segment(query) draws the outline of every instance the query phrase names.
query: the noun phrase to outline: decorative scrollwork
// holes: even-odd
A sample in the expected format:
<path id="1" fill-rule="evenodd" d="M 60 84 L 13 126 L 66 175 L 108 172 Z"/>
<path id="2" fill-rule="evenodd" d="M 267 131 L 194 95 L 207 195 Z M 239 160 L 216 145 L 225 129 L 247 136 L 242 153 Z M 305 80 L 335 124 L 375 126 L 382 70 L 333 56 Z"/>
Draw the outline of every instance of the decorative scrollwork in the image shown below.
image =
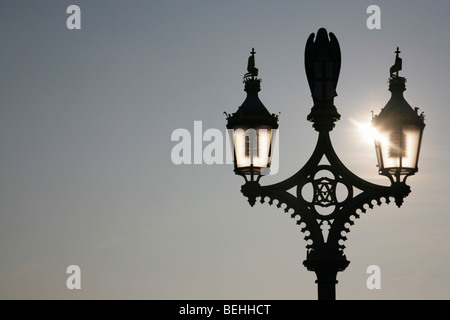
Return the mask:
<path id="1" fill-rule="evenodd" d="M 320 206 L 325 207 L 336 205 L 337 201 L 336 194 L 336 181 L 324 177 L 313 181 L 312 183 L 314 187 L 314 196 L 313 203 Z"/>
<path id="2" fill-rule="evenodd" d="M 404 183 L 395 183 L 390 186 L 377 185 L 366 181 L 356 176 L 345 167 L 335 153 L 328 132 L 323 131 L 319 133 L 319 138 L 313 154 L 304 167 L 291 177 L 277 184 L 262 186 L 256 181 L 250 181 L 242 186 L 242 193 L 248 198 L 250 205 L 254 205 L 259 196 L 261 204 L 267 200 L 271 206 L 277 199 L 276 205 L 280 208 L 283 204 L 285 213 L 291 211 L 291 217 L 297 219 L 297 224 L 301 226 L 301 231 L 305 234 L 306 246 L 308 253 L 326 251 L 332 251 L 343 257 L 344 243 L 347 239 L 346 235 L 350 230 L 350 226 L 354 225 L 354 220 L 359 218 L 359 212 L 365 213 L 368 208 L 373 209 L 374 203 L 381 206 L 383 198 L 388 205 L 391 197 L 395 198 L 397 205 L 401 206 L 403 199 L 409 194 L 410 188 Z M 303 188 L 308 184 L 312 184 L 313 192 L 311 199 L 305 199 L 302 193 Z M 347 190 L 347 195 L 341 200 L 336 192 L 340 184 Z M 323 208 L 333 207 L 335 209 L 329 214 L 325 215 L 318 212 L 316 207 Z M 328 160 L 329 165 L 319 164 L 324 156 Z M 320 172 L 327 172 L 333 177 L 323 176 L 318 176 Z M 295 187 L 298 194 L 293 194 L 287 191 Z M 360 190 L 358 194 L 354 195 L 353 189 Z"/>

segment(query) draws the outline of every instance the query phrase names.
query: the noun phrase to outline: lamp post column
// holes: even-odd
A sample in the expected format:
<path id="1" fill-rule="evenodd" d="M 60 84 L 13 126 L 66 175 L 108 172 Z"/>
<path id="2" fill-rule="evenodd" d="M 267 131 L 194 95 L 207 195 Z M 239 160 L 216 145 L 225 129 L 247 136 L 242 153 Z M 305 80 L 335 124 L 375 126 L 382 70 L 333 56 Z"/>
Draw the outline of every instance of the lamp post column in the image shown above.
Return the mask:
<path id="1" fill-rule="evenodd" d="M 336 285 L 338 281 L 336 280 L 338 271 L 330 266 L 325 266 L 316 270 L 315 271 L 317 278 L 316 282 L 318 286 L 318 300 L 336 300 Z"/>
<path id="2" fill-rule="evenodd" d="M 344 271 L 350 262 L 346 259 L 344 255 L 338 253 L 329 255 L 321 254 L 318 258 L 316 254 L 308 254 L 306 259 L 303 263 L 306 268 L 310 271 L 314 271 L 318 280 L 314 282 L 317 283 L 318 295 L 318 300 L 336 300 L 336 295 L 337 273 L 340 271 Z"/>

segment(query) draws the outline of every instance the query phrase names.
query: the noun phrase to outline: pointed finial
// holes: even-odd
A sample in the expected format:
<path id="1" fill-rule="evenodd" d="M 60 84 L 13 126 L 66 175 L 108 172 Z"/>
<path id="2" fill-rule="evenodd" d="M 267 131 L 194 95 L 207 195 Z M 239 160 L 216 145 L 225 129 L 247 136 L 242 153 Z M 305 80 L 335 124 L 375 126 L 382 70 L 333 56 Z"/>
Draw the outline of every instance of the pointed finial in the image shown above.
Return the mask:
<path id="1" fill-rule="evenodd" d="M 398 73 L 401 69 L 402 71 L 402 60 L 399 56 L 400 51 L 398 46 L 397 49 L 395 52 L 396 54 L 395 63 L 390 69 L 390 74 L 391 78 L 398 78 Z"/>
<path id="2" fill-rule="evenodd" d="M 249 72 L 244 75 L 244 79 L 249 77 L 254 78 L 258 76 L 258 70 L 255 66 L 255 52 L 254 48 L 252 48 L 251 55 L 248 59 L 248 63 L 247 70 Z"/>

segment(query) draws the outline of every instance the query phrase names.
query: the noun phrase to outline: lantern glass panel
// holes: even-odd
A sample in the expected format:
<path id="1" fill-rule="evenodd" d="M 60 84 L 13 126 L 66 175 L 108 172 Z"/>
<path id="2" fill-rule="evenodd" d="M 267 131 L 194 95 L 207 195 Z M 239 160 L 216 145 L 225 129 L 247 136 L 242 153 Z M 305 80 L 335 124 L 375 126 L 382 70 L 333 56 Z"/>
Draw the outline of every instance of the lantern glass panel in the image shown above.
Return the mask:
<path id="1" fill-rule="evenodd" d="M 250 167 L 259 168 L 268 168 L 270 165 L 270 155 L 272 139 L 273 137 L 271 127 L 260 127 L 258 128 L 249 128 L 245 129 L 241 128 L 235 128 L 233 131 L 233 141 L 235 153 L 235 164 L 236 168 L 243 170 Z"/>
<path id="2" fill-rule="evenodd" d="M 379 132 L 379 136 L 375 142 L 376 146 L 378 162 L 381 170 L 389 168 L 396 168 L 400 167 L 400 159 L 399 155 L 402 151 L 399 149 L 398 138 L 399 132 L 396 130 L 384 130 Z"/>
<path id="3" fill-rule="evenodd" d="M 402 159 L 402 169 L 404 168 L 417 169 L 417 162 L 420 143 L 420 134 L 421 130 L 416 126 L 410 125 L 408 126 L 404 126 L 402 132 L 403 130 L 402 136 L 404 137 L 405 153 Z"/>
<path id="4" fill-rule="evenodd" d="M 395 128 L 385 129 L 381 131 L 378 131 L 378 135 L 375 141 L 375 145 L 378 163 L 380 171 L 395 175 L 399 174 L 404 175 L 416 170 L 419 150 L 421 141 L 421 127 L 414 125 L 402 125 Z"/>

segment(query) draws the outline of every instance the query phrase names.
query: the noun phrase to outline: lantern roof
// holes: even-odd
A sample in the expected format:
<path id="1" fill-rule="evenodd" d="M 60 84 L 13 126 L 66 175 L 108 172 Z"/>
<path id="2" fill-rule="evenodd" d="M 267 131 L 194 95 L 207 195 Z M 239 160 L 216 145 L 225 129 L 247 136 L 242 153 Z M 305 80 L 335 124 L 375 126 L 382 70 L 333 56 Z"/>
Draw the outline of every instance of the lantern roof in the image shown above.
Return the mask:
<path id="1" fill-rule="evenodd" d="M 424 117 L 423 113 L 419 116 L 417 107 L 413 109 L 405 99 L 403 93 L 406 89 L 406 78 L 398 75 L 399 71 L 402 70 L 402 60 L 399 56 L 400 50 L 397 46 L 395 64 L 390 68 L 389 89 L 392 95 L 390 99 L 381 111 L 379 115 L 374 116 L 373 121 L 374 125 L 391 123 L 418 124 L 423 123 Z"/>
<path id="2" fill-rule="evenodd" d="M 258 93 L 261 89 L 261 79 L 257 77 L 258 75 L 258 70 L 255 66 L 255 52 L 253 47 L 250 58 L 248 60 L 247 72 L 244 76 L 243 80 L 244 86 L 244 91 L 247 92 L 247 97 L 237 111 L 231 115 L 227 114 L 227 128 L 231 129 L 237 126 L 242 127 L 246 127 L 269 126 L 274 129 L 278 128 L 278 115 L 271 114 L 261 101 L 259 98 Z"/>

